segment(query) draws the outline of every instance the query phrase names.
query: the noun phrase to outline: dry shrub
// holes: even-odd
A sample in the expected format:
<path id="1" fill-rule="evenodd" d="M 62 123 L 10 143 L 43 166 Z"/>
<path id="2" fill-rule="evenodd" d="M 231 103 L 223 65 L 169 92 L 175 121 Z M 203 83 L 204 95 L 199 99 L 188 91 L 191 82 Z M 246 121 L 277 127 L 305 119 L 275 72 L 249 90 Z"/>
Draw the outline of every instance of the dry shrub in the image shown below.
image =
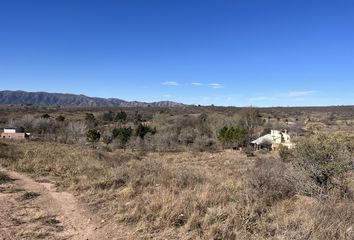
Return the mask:
<path id="1" fill-rule="evenodd" d="M 315 208 L 310 210 L 310 212 L 313 222 L 313 232 L 311 235 L 311 239 L 354 239 L 354 207 L 352 201 L 346 200 L 331 199 L 320 203 Z"/>
<path id="2" fill-rule="evenodd" d="M 116 224 L 128 225 L 141 239 L 149 235 L 154 239 L 326 239 L 352 239 L 354 209 L 350 195 L 351 190 L 348 184 L 337 184 L 324 195 L 320 195 L 320 188 L 302 168 L 293 168 L 294 159 L 289 163 L 265 155 L 255 161 L 245 157 L 241 161 L 242 155 L 235 152 L 229 153 L 147 153 L 118 150 L 110 153 L 64 144 L 37 142 L 24 142 L 20 144 L 9 142 L 7 147 L 18 147 L 19 157 L 16 161 L 4 160 L 7 165 L 15 169 L 29 172 L 34 175 L 54 175 L 59 186 L 67 187 L 79 194 L 95 213 L 112 220 Z M 348 175 L 343 175 L 343 181 L 352 178 Z M 228 160 L 223 154 L 230 154 Z"/>
<path id="3" fill-rule="evenodd" d="M 12 141 L 8 140 L 5 142 L 0 142 L 0 160 L 2 160 L 1 163 L 4 164 L 9 160 L 14 160 L 18 158 L 19 156 L 19 155 L 18 151 L 17 151 L 15 146 L 14 146 Z"/>
<path id="4" fill-rule="evenodd" d="M 249 170 L 246 176 L 248 184 L 250 188 L 253 192 L 255 198 L 264 202 L 265 206 L 270 206 L 276 202 L 280 200 L 290 198 L 296 194 L 296 188 L 297 176 L 290 169 L 287 165 L 275 158 L 264 157 L 257 160 L 253 169 Z"/>
<path id="5" fill-rule="evenodd" d="M 2 172 L 0 172 L 0 184 L 8 182 L 12 180 L 8 175 Z"/>
<path id="6" fill-rule="evenodd" d="M 348 138 L 349 136 L 334 135 L 320 134 L 317 134 L 301 139 L 297 142 L 297 146 L 293 153 L 294 155 L 292 163 L 309 176 L 321 189 L 321 194 L 326 194 L 333 189 L 339 188 L 346 189 L 346 174 L 351 171 L 352 168 L 353 142 L 349 140 L 354 138 Z"/>

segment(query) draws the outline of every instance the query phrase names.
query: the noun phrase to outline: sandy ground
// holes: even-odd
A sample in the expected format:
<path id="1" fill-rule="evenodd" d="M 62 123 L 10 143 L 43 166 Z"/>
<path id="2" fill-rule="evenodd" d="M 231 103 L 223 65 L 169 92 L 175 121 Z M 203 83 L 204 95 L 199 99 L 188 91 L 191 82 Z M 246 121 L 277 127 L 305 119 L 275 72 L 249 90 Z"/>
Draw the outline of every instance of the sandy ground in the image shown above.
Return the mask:
<path id="1" fill-rule="evenodd" d="M 0 171 L 6 173 L 12 180 L 6 183 L 0 184 L 0 240 L 35 239 L 71 239 L 76 240 L 87 239 L 91 240 L 96 239 L 127 239 L 115 231 L 114 236 L 105 221 L 92 216 L 73 195 L 67 192 L 58 192 L 51 183 L 37 182 L 30 178 L 23 175 L 0 168 Z"/>

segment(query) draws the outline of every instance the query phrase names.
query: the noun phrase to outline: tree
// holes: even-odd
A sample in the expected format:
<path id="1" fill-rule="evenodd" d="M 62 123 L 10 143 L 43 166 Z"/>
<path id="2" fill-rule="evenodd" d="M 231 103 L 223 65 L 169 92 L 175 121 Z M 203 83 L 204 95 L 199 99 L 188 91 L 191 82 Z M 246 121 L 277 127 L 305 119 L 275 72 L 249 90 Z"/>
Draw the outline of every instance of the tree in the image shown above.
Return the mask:
<path id="1" fill-rule="evenodd" d="M 86 137 L 87 141 L 91 143 L 93 148 L 94 148 L 96 143 L 100 140 L 101 136 L 100 132 L 94 128 L 89 130 L 88 130 L 86 134 Z"/>
<path id="2" fill-rule="evenodd" d="M 106 122 L 112 122 L 114 118 L 114 113 L 111 111 L 107 111 L 109 112 L 105 112 L 102 117 L 102 120 Z"/>
<path id="3" fill-rule="evenodd" d="M 86 124 L 82 122 L 69 122 L 69 123 L 66 128 L 67 134 L 67 136 L 72 138 L 75 142 L 77 142 L 81 139 L 80 138 L 84 136 L 86 128 L 87 128 Z"/>
<path id="4" fill-rule="evenodd" d="M 104 135 L 102 139 L 102 142 L 106 144 L 106 147 L 108 147 L 108 145 L 112 143 L 112 137 L 108 135 Z"/>
<path id="5" fill-rule="evenodd" d="M 311 178 L 325 191 L 329 189 L 333 183 L 333 179 L 340 176 L 352 168 L 352 154 L 351 147 L 353 143 L 347 140 L 349 139 L 338 135 L 316 134 L 315 135 L 309 136 L 298 141 L 294 150 L 294 160 L 295 165 L 299 166 L 308 173 Z"/>
<path id="6" fill-rule="evenodd" d="M 48 119 L 50 118 L 50 115 L 46 113 L 42 115 L 41 118 Z"/>
<path id="7" fill-rule="evenodd" d="M 117 113 L 115 117 L 115 121 L 118 122 L 122 123 L 126 122 L 127 118 L 127 116 L 126 112 L 122 111 L 121 111 Z"/>
<path id="8" fill-rule="evenodd" d="M 125 148 L 126 145 L 130 139 L 131 135 L 132 135 L 133 131 L 131 127 L 124 127 L 120 128 L 117 128 L 113 129 L 112 133 L 112 137 L 113 139 L 117 138 L 119 141 L 121 147 Z"/>
<path id="9" fill-rule="evenodd" d="M 85 118 L 85 120 L 89 127 L 90 126 L 95 126 L 97 125 L 95 116 L 91 113 L 86 113 Z"/>
<path id="10" fill-rule="evenodd" d="M 60 122 L 64 122 L 65 121 L 65 117 L 61 115 L 59 115 L 56 119 L 56 121 Z"/>
<path id="11" fill-rule="evenodd" d="M 143 120 L 142 119 L 142 115 L 138 113 L 140 112 L 136 111 L 134 117 L 134 123 L 137 124 L 141 123 Z"/>
<path id="12" fill-rule="evenodd" d="M 255 109 L 251 107 L 247 108 L 244 108 L 240 113 L 241 118 L 240 121 L 242 128 L 246 130 L 248 135 L 248 141 L 249 143 L 251 139 L 255 137 L 255 130 L 260 126 L 262 122 L 258 111 Z"/>
<path id="13" fill-rule="evenodd" d="M 135 133 L 136 131 L 136 136 L 139 136 L 142 140 L 146 134 L 150 132 L 151 134 L 155 134 L 156 133 L 156 129 L 142 124 L 140 123 L 137 127 Z"/>
<path id="14" fill-rule="evenodd" d="M 225 126 L 219 131 L 218 136 L 218 138 L 221 143 L 223 146 L 236 147 L 244 146 L 246 142 L 247 138 L 247 131 L 244 129 L 237 127 L 229 127 Z"/>

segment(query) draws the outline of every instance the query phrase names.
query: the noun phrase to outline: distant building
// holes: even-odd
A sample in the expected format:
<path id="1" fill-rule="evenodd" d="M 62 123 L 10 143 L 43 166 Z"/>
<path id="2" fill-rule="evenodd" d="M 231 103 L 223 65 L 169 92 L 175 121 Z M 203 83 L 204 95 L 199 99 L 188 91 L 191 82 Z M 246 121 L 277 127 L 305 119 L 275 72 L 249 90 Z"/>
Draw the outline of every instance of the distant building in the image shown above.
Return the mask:
<path id="1" fill-rule="evenodd" d="M 0 133 L 0 138 L 5 139 L 24 139 L 28 137 L 31 134 L 23 132 L 23 130 L 19 128 L 4 128 Z"/>
<path id="2" fill-rule="evenodd" d="M 265 148 L 270 148 L 273 150 L 275 150 L 282 146 L 288 147 L 290 149 L 295 147 L 295 144 L 291 142 L 291 138 L 287 131 L 288 130 L 271 130 L 271 133 L 263 136 L 251 142 L 254 146 L 256 151 Z"/>

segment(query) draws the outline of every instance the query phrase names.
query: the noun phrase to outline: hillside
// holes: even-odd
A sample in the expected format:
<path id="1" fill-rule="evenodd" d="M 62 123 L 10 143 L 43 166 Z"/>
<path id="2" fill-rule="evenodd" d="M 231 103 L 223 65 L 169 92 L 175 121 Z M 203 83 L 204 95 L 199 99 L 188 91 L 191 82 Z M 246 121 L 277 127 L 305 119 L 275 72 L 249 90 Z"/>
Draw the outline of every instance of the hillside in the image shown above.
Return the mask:
<path id="1" fill-rule="evenodd" d="M 119 99 L 113 98 L 104 99 L 106 98 L 89 97 L 84 95 L 68 94 L 58 93 L 36 92 L 14 91 L 0 91 L 0 105 L 19 105 L 23 104 L 28 105 L 56 106 L 68 106 L 91 107 L 134 107 L 145 107 L 149 106 L 156 107 L 167 107 L 180 106 L 184 104 L 182 104 L 169 101 L 163 101 L 148 103 L 144 102 L 132 101 L 131 102 Z"/>

